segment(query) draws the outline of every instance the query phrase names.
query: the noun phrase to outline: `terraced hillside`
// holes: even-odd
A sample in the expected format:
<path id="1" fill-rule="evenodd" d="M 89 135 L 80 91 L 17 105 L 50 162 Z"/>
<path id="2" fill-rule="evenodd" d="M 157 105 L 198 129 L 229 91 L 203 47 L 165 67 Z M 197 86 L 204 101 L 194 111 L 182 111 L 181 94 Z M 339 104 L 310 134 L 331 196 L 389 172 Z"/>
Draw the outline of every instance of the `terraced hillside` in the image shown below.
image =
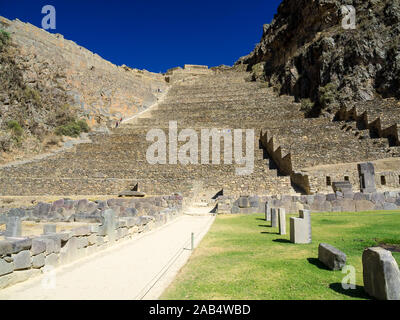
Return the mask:
<path id="1" fill-rule="evenodd" d="M 193 197 L 200 190 L 205 190 L 211 196 L 223 190 L 225 194 L 287 194 L 296 192 L 291 182 L 291 175 L 297 170 L 321 165 L 371 161 L 390 157 L 391 147 L 387 138 L 375 139 L 360 139 L 350 131 L 342 130 L 342 123 L 327 118 L 305 119 L 298 104 L 294 103 L 290 97 L 277 95 L 262 83 L 244 81 L 248 74 L 242 72 L 215 69 L 211 74 L 201 74 L 174 82 L 165 99 L 146 113 L 114 130 L 111 135 L 96 133 L 91 136 L 93 143 L 77 145 L 72 151 L 59 154 L 52 157 L 18 166 L 1 168 L 0 173 L 1 195 L 108 195 L 115 194 L 131 185 L 139 183 L 140 189 L 150 194 L 164 194 L 177 191 Z M 221 164 L 179 164 L 151 165 L 146 159 L 146 153 L 152 142 L 146 140 L 147 133 L 152 129 L 162 129 L 167 135 L 170 121 L 177 121 L 178 133 L 183 129 L 193 129 L 198 133 L 200 147 L 201 129 L 231 130 L 236 129 L 254 129 L 255 134 L 254 141 L 255 157 L 253 174 L 243 176 L 237 175 L 235 169 L 244 165 L 234 163 L 226 165 L 223 157 L 224 147 L 221 143 Z M 260 134 L 261 130 L 263 148 L 260 149 Z M 242 150 L 245 155 L 246 145 L 244 140 Z M 187 142 L 179 142 L 179 147 Z M 267 159 L 269 154 L 274 161 Z"/>
<path id="2" fill-rule="evenodd" d="M 93 143 L 78 145 L 74 151 L 68 152 L 49 158 L 20 166 L 3 168 L 0 172 L 1 195 L 30 195 L 115 194 L 130 185 L 138 182 L 143 191 L 153 194 L 164 194 L 175 191 L 190 194 L 199 188 L 206 189 L 211 195 L 221 191 L 238 194 L 244 192 L 269 194 L 294 192 L 288 176 L 279 176 L 278 172 L 268 160 L 264 151 L 258 148 L 260 129 L 271 119 L 278 116 L 275 112 L 283 107 L 287 114 L 302 115 L 297 111 L 298 105 L 292 103 L 290 98 L 279 98 L 263 85 L 245 82 L 246 74 L 229 71 L 216 74 L 199 76 L 197 79 L 178 82 L 171 88 L 165 100 L 148 114 L 113 131 L 112 135 L 92 134 Z M 195 129 L 199 136 L 201 128 L 231 129 L 255 129 L 254 147 L 256 151 L 254 169 L 252 175 L 242 176 L 236 175 L 235 168 L 243 166 L 238 164 L 225 165 L 222 155 L 220 165 L 184 165 L 180 164 L 150 165 L 146 159 L 146 152 L 151 143 L 146 140 L 146 135 L 149 130 L 156 128 L 163 129 L 167 134 L 170 121 L 178 121 L 178 131 L 187 128 Z M 246 146 L 243 140 L 243 151 Z M 221 154 L 224 149 L 221 144 Z"/>

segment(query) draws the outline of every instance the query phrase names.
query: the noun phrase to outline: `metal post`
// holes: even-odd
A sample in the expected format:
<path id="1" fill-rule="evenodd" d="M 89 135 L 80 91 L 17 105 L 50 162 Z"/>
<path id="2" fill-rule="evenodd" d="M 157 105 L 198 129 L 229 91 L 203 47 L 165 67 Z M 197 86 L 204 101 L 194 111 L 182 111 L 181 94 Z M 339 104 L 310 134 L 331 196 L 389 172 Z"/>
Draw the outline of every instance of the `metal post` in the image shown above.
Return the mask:
<path id="1" fill-rule="evenodd" d="M 194 248 L 194 234 L 192 231 L 191 236 L 191 249 L 193 252 Z"/>

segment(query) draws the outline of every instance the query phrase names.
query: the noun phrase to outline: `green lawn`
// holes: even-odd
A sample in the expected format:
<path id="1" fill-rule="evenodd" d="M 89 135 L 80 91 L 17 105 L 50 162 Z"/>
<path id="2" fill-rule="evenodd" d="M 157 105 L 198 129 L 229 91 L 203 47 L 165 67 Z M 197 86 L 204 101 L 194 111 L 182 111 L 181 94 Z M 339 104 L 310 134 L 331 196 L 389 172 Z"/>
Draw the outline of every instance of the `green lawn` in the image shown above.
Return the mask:
<path id="1" fill-rule="evenodd" d="M 287 236 L 279 236 L 277 228 L 270 228 L 263 218 L 264 214 L 244 215 L 220 215 L 204 239 L 168 289 L 164 293 L 161 299 L 237 299 L 241 300 L 252 299 L 258 300 L 283 299 L 368 299 L 363 290 L 362 269 L 362 253 L 364 248 L 376 245 L 376 239 L 385 239 L 391 243 L 400 243 L 400 211 L 379 211 L 375 212 L 343 213 L 312 213 L 312 229 L 313 243 L 307 245 L 293 244 L 289 242 L 289 215 L 287 219 Z M 356 267 L 356 276 L 357 290 L 343 290 L 341 284 L 344 274 L 339 271 L 326 270 L 318 261 L 318 245 L 322 242 L 328 243 L 347 253 L 347 264 Z M 396 260 L 400 264 L 400 253 L 392 253 Z"/>

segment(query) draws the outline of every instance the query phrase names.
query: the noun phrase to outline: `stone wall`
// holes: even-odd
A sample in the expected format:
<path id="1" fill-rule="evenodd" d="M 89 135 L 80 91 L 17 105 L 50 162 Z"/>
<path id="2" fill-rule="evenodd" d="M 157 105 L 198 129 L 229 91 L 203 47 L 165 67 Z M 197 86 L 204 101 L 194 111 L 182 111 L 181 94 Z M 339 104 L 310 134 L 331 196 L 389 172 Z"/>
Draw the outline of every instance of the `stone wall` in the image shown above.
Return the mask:
<path id="1" fill-rule="evenodd" d="M 81 221 L 92 222 L 71 230 L 51 233 L 38 236 L 12 238 L 8 237 L 0 241 L 0 289 L 10 286 L 47 272 L 58 266 L 67 264 L 88 256 L 112 246 L 120 241 L 132 239 L 134 235 L 148 231 L 160 226 L 179 216 L 182 212 L 183 198 L 177 195 L 147 199 L 111 199 L 107 201 L 91 202 L 85 199 L 76 201 L 62 199 L 52 203 L 41 203 L 30 209 L 13 209 L 4 217 L 19 216 L 24 220 L 45 221 L 64 221 L 59 215 L 68 211 L 71 215 L 69 221 Z M 92 209 L 99 211 L 98 215 L 89 213 Z"/>
<path id="2" fill-rule="evenodd" d="M 208 68 L 208 66 L 198 65 L 191 65 L 185 64 L 184 68 L 178 67 L 173 68 L 168 70 L 166 73 L 166 80 L 169 84 L 170 83 L 189 82 L 199 76 L 204 75 L 212 74 L 214 71 Z"/>
<path id="3" fill-rule="evenodd" d="M 399 126 L 400 120 L 400 115 L 399 113 L 400 109 L 398 104 L 385 105 L 384 113 L 378 113 L 376 109 L 371 106 L 368 109 L 368 104 L 363 104 L 365 105 L 349 108 L 343 107 L 335 114 L 335 121 L 355 122 L 358 130 L 369 130 L 369 136 L 377 138 L 387 138 L 391 146 L 400 146 L 399 134 L 400 130 Z"/>
<path id="4" fill-rule="evenodd" d="M 332 191 L 332 182 L 348 181 L 353 185 L 354 191 L 360 191 L 360 181 L 357 163 L 345 163 L 347 164 L 342 164 L 319 166 L 312 168 L 306 168 L 297 172 L 292 175 L 292 181 L 302 188 L 309 194 L 321 192 L 326 193 Z M 392 191 L 400 188 L 400 158 L 393 158 L 374 161 L 373 162 L 375 169 L 375 184 L 377 189 L 381 191 Z"/>
<path id="5" fill-rule="evenodd" d="M 234 214 L 240 214 L 263 213 L 265 209 L 266 202 L 268 202 L 271 208 L 285 208 L 286 212 L 291 213 L 296 213 L 300 210 L 309 210 L 312 212 L 351 212 L 381 210 L 400 210 L 400 191 L 391 191 L 389 192 L 380 192 L 368 194 L 360 193 L 344 194 L 340 192 L 326 194 L 322 194 L 295 196 L 290 195 L 274 196 L 254 196 L 248 197 L 247 205 L 243 206 L 243 201 L 237 198 L 226 196 L 222 196 L 218 198 L 218 213 L 223 214 L 233 213 Z"/>

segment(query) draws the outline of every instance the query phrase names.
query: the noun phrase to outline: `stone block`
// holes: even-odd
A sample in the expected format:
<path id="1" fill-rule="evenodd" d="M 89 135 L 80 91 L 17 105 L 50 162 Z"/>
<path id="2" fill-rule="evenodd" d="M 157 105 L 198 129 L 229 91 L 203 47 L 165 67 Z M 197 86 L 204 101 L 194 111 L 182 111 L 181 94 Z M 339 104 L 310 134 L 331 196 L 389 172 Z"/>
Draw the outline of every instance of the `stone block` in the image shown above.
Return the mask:
<path id="1" fill-rule="evenodd" d="M 100 228 L 100 225 L 90 225 L 90 232 L 93 233 L 98 233 Z"/>
<path id="2" fill-rule="evenodd" d="M 26 250 L 30 250 L 32 245 L 32 239 L 30 238 L 7 238 L 7 242 L 8 240 L 11 244 L 12 248 L 12 252 L 13 254 Z"/>
<path id="3" fill-rule="evenodd" d="M 56 211 L 64 206 L 64 199 L 59 199 L 61 200 L 58 200 L 52 203 L 52 205 L 50 211 L 54 212 L 55 211 Z"/>
<path id="4" fill-rule="evenodd" d="M 271 208 L 271 227 L 276 228 L 274 227 L 278 227 L 278 209 L 276 208 Z"/>
<path id="5" fill-rule="evenodd" d="M 55 253 L 51 253 L 51 254 L 46 256 L 45 259 L 45 266 L 49 266 L 56 267 L 59 265 L 59 255 Z"/>
<path id="6" fill-rule="evenodd" d="M 354 200 L 350 199 L 346 199 L 342 198 L 344 199 L 340 199 L 333 201 L 332 202 L 332 207 L 340 207 L 342 208 L 342 212 L 352 212 L 356 211 L 355 202 Z"/>
<path id="7" fill-rule="evenodd" d="M 298 244 L 306 244 L 311 243 L 312 239 L 311 232 L 311 215 L 310 211 L 306 210 L 300 210 L 299 214 L 299 218 L 293 217 L 290 218 L 290 242 Z"/>
<path id="8" fill-rule="evenodd" d="M 62 231 L 62 232 L 55 234 L 60 238 L 61 242 L 66 242 L 73 236 L 73 232 L 71 231 Z"/>
<path id="9" fill-rule="evenodd" d="M 330 212 L 332 208 L 332 205 L 334 201 L 331 202 L 327 201 L 323 200 L 325 201 L 315 201 L 310 205 L 311 211 L 316 212 Z"/>
<path id="10" fill-rule="evenodd" d="M 326 200 L 328 201 L 332 201 L 336 200 L 336 194 L 332 193 L 334 194 L 327 194 L 326 196 Z"/>
<path id="11" fill-rule="evenodd" d="M 314 202 L 325 202 L 326 200 L 326 195 L 324 194 L 315 194 L 314 197 Z"/>
<path id="12" fill-rule="evenodd" d="M 37 269 L 27 269 L 29 270 L 16 271 L 12 273 L 0 277 L 0 289 L 2 289 L 6 288 L 35 277 L 40 275 L 41 271 Z"/>
<path id="13" fill-rule="evenodd" d="M 34 238 L 32 239 L 31 254 L 34 256 L 45 252 L 46 250 L 46 241 L 41 238 Z"/>
<path id="14" fill-rule="evenodd" d="M 77 237 L 77 248 L 80 249 L 87 247 L 89 244 L 89 242 L 88 237 Z"/>
<path id="15" fill-rule="evenodd" d="M 41 239 L 46 245 L 46 249 L 45 251 L 46 255 L 49 255 L 53 253 L 57 253 L 60 252 L 61 246 L 61 239 L 55 236 L 47 235 L 39 238 L 37 239 Z"/>
<path id="16" fill-rule="evenodd" d="M 247 196 L 241 196 L 238 201 L 238 207 L 241 208 L 246 208 L 250 207 L 249 197 Z"/>
<path id="17" fill-rule="evenodd" d="M 383 204 L 385 202 L 385 198 L 383 194 L 384 193 L 378 193 L 376 192 L 371 194 L 371 201 L 376 204 Z"/>
<path id="18" fill-rule="evenodd" d="M 249 203 L 250 207 L 257 208 L 259 207 L 259 203 L 260 201 L 258 196 L 252 196 L 250 197 L 249 198 Z"/>
<path id="19" fill-rule="evenodd" d="M 267 201 L 265 204 L 265 220 L 267 221 L 271 221 L 271 211 L 270 202 Z"/>
<path id="20" fill-rule="evenodd" d="M 374 210 L 375 205 L 370 201 L 366 200 L 355 200 L 355 211 L 358 212 L 363 211 L 367 211 Z"/>
<path id="21" fill-rule="evenodd" d="M 86 199 L 82 199 L 78 201 L 76 208 L 76 212 L 78 213 L 83 212 L 87 212 L 89 201 Z"/>
<path id="22" fill-rule="evenodd" d="M 45 235 L 49 234 L 56 233 L 56 227 L 58 227 L 54 224 L 45 224 L 43 227 L 43 234 Z"/>
<path id="23" fill-rule="evenodd" d="M 73 236 L 79 237 L 83 236 L 87 236 L 91 234 L 91 228 L 88 224 L 87 226 L 83 226 L 73 229 Z"/>
<path id="24" fill-rule="evenodd" d="M 98 246 L 100 246 L 104 244 L 105 242 L 104 237 L 102 236 L 96 236 L 96 242 Z"/>
<path id="25" fill-rule="evenodd" d="M 39 202 L 35 207 L 33 211 L 33 215 L 36 217 L 40 217 L 39 218 L 48 216 L 49 213 L 51 209 L 52 204 Z"/>
<path id="26" fill-rule="evenodd" d="M 65 264 L 70 263 L 78 259 L 79 254 L 78 253 L 78 239 L 75 237 L 71 237 L 60 251 L 60 262 L 61 264 Z"/>
<path id="27" fill-rule="evenodd" d="M 234 205 L 233 205 L 231 209 L 231 213 L 234 214 L 239 214 L 240 212 L 240 208 L 238 206 Z"/>
<path id="28" fill-rule="evenodd" d="M 372 247 L 364 250 L 362 258 L 364 287 L 365 291 L 371 296 L 381 300 L 400 300 L 400 272 L 397 264 L 390 251 L 384 249 L 379 247 Z"/>
<path id="29" fill-rule="evenodd" d="M 118 221 L 116 221 L 116 229 L 127 227 L 127 225 L 126 221 L 122 219 L 118 219 Z M 165 215 L 160 214 L 159 216 L 161 219 L 162 220 L 163 220 L 164 216 Z"/>
<path id="30" fill-rule="evenodd" d="M 115 240 L 116 232 L 116 216 L 115 211 L 111 209 L 106 209 L 102 214 L 102 225 L 100 226 L 99 235 L 106 235 L 108 236 L 110 241 L 112 242 Z"/>
<path id="31" fill-rule="evenodd" d="M 12 216 L 7 218 L 6 229 L 5 233 L 4 233 L 6 237 L 20 237 L 22 233 L 22 227 L 21 218 L 16 216 Z"/>
<path id="32" fill-rule="evenodd" d="M 32 268 L 37 269 L 39 269 L 45 265 L 45 257 L 46 257 L 44 253 L 42 253 L 32 257 Z"/>
<path id="33" fill-rule="evenodd" d="M 360 188 L 362 193 L 372 193 L 376 192 L 375 177 L 375 173 L 374 164 L 370 162 L 366 162 L 368 163 L 362 163 L 358 164 L 358 168 L 360 180 Z"/>
<path id="34" fill-rule="evenodd" d="M 22 270 L 30 268 L 32 265 L 32 261 L 31 254 L 29 250 L 25 250 L 11 256 L 11 257 L 14 263 L 14 270 Z"/>
<path id="35" fill-rule="evenodd" d="M 5 275 L 13 272 L 14 270 L 14 262 L 8 259 L 6 259 L 0 258 L 0 277 L 1 277 Z"/>
<path id="36" fill-rule="evenodd" d="M 279 208 L 278 211 L 278 215 L 279 233 L 281 235 L 286 235 L 286 210 L 283 208 Z"/>
<path id="37" fill-rule="evenodd" d="M 396 204 L 392 203 L 385 202 L 383 205 L 383 210 L 396 210 L 397 208 Z"/>
<path id="38" fill-rule="evenodd" d="M 328 244 L 322 243 L 320 245 L 319 243 L 318 254 L 318 259 L 331 270 L 340 270 L 345 266 L 347 257 L 346 256 L 343 252 L 332 246 Z"/>
<path id="39" fill-rule="evenodd" d="M 0 257 L 13 253 L 13 251 L 12 244 L 8 241 L 4 240 L 0 240 Z"/>

